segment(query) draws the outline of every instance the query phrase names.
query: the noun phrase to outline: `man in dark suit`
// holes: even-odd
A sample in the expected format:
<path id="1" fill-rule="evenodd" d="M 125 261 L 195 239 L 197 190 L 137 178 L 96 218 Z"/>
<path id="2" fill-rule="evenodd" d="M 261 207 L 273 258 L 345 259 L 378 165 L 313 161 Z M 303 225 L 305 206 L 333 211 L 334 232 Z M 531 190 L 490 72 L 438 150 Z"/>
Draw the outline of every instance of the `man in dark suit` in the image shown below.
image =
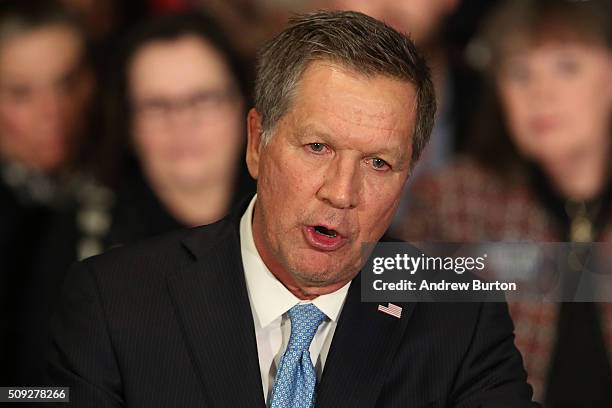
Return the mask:
<path id="1" fill-rule="evenodd" d="M 215 224 L 173 233 L 78 263 L 68 275 L 63 304 L 54 322 L 54 341 L 48 361 L 51 383 L 70 387 L 73 407 L 306 407 L 530 407 L 531 394 L 520 356 L 514 346 L 511 322 L 504 303 L 434 303 L 402 304 L 401 318 L 378 312 L 378 305 L 360 302 L 361 242 L 377 242 L 388 226 L 409 173 L 430 134 L 435 108 L 434 92 L 425 63 L 407 38 L 369 16 L 348 12 L 322 12 L 298 18 L 260 52 L 256 88 L 256 108 L 249 111 L 247 161 L 252 176 L 258 180 L 257 195 L 238 212 Z"/>

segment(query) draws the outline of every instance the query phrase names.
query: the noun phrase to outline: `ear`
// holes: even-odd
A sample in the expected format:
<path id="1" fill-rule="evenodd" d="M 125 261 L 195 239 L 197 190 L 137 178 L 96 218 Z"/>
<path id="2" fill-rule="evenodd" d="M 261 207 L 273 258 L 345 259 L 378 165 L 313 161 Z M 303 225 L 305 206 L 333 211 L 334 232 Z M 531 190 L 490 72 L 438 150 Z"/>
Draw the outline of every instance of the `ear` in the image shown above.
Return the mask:
<path id="1" fill-rule="evenodd" d="M 247 166 L 250 174 L 255 180 L 258 178 L 260 157 L 261 150 L 262 146 L 261 141 L 262 141 L 263 129 L 261 123 L 261 116 L 254 107 L 249 110 L 247 118 L 247 133 L 248 139 L 247 143 L 246 158 Z"/>

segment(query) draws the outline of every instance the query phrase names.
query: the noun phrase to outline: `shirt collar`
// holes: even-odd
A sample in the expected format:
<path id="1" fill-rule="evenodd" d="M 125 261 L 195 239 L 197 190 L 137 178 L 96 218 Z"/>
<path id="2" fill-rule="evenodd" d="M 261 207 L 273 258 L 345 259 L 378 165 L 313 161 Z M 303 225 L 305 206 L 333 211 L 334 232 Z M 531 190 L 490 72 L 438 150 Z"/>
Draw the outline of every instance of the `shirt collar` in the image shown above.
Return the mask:
<path id="1" fill-rule="evenodd" d="M 302 301 L 290 292 L 269 270 L 259 255 L 253 239 L 252 224 L 253 212 L 257 196 L 255 195 L 241 218 L 240 225 L 240 236 L 241 250 L 247 288 L 253 311 L 260 327 L 265 327 L 284 314 L 292 307 L 300 303 L 312 303 L 316 306 L 332 321 L 336 321 L 339 316 L 348 291 L 349 282 L 341 288 L 334 292 L 319 296 L 311 301 Z"/>

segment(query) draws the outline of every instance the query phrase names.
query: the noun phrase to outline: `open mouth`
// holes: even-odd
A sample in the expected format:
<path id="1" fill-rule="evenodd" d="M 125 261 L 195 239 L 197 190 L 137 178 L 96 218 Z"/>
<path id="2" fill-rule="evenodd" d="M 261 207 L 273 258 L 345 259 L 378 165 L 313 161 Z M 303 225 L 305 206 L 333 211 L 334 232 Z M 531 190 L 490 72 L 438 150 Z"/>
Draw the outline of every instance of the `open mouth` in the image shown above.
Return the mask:
<path id="1" fill-rule="evenodd" d="M 324 251 L 333 251 L 338 249 L 347 243 L 347 239 L 342 234 L 335 230 L 319 225 L 314 226 L 304 226 L 304 234 L 307 241 L 310 245 L 316 249 Z"/>
<path id="2" fill-rule="evenodd" d="M 320 226 L 315 226 L 314 229 L 317 234 L 325 236 L 330 238 L 334 238 L 338 235 L 336 231 L 334 230 L 327 229 L 326 227 Z"/>

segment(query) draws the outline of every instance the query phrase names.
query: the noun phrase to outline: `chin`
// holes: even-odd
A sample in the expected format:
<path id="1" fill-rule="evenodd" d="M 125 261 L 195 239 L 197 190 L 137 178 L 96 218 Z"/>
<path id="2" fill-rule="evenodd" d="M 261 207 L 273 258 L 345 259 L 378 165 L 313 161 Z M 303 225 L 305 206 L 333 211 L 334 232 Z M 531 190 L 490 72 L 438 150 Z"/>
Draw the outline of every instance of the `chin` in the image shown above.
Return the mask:
<path id="1" fill-rule="evenodd" d="M 294 276 L 303 284 L 309 287 L 315 288 L 318 287 L 326 287 L 334 284 L 338 282 L 343 280 L 340 273 L 337 271 L 327 271 L 323 272 L 317 271 L 300 270 L 298 271 L 294 271 Z"/>
<path id="2" fill-rule="evenodd" d="M 297 259 L 294 259 L 292 263 L 293 275 L 313 286 L 326 286 L 344 280 L 352 279 L 358 273 L 358 268 L 351 268 L 342 260 L 334 259 L 334 256 L 326 253 L 322 253 L 318 251 L 308 251 L 311 253 L 305 254 Z"/>
<path id="3" fill-rule="evenodd" d="M 202 171 L 198 169 L 196 170 L 189 168 L 180 168 L 173 171 L 172 180 L 173 184 L 186 188 L 201 187 L 207 184 L 208 180 L 208 177 L 204 175 Z"/>

